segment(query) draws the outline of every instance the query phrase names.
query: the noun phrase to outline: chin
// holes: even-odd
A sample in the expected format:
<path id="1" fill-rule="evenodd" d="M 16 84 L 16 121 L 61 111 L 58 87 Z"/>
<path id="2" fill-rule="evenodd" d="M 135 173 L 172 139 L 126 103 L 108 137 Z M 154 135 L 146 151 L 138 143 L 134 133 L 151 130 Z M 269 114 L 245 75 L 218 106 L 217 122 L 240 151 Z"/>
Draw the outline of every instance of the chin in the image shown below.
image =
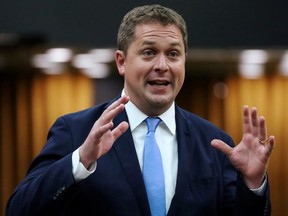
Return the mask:
<path id="1" fill-rule="evenodd" d="M 172 98 L 163 97 L 159 97 L 157 96 L 155 97 L 150 100 L 152 105 L 156 108 L 160 109 L 162 108 L 166 109 L 164 108 L 170 107 L 171 103 L 172 105 L 173 100 L 170 99 Z"/>

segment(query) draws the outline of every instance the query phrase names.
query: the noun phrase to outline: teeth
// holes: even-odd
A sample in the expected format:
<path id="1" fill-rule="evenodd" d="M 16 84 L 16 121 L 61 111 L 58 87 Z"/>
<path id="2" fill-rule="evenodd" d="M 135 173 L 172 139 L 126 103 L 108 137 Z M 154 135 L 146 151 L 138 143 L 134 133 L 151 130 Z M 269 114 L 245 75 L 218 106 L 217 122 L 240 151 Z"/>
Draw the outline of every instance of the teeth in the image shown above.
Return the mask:
<path id="1" fill-rule="evenodd" d="M 165 84 L 167 82 L 159 81 L 154 82 L 159 85 Z"/>
<path id="2" fill-rule="evenodd" d="M 152 81 L 148 83 L 151 83 L 149 84 L 156 85 L 166 85 L 169 83 L 166 81 Z"/>

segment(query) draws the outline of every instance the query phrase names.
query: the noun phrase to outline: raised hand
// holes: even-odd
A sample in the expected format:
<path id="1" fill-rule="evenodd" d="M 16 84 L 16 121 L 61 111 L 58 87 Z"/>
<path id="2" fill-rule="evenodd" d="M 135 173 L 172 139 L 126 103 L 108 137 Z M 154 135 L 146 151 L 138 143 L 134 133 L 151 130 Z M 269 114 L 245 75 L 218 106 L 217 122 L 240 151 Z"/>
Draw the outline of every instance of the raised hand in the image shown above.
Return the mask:
<path id="1" fill-rule="evenodd" d="M 116 139 L 122 135 L 129 127 L 127 122 L 122 122 L 116 127 L 112 131 L 113 125 L 113 120 L 120 112 L 124 110 L 124 106 L 129 100 L 128 96 L 123 96 L 113 103 L 104 111 L 100 117 L 94 124 L 92 128 L 85 141 L 79 149 L 80 160 L 87 169 L 90 165 L 90 164 L 94 162 L 109 151 Z"/>
<path id="2" fill-rule="evenodd" d="M 269 161 L 273 148 L 275 144 L 275 140 L 274 136 L 270 136 L 267 139 L 267 129 L 264 116 L 257 116 L 257 110 L 254 106 L 250 111 L 248 106 L 243 106 L 243 136 L 241 142 L 233 148 L 232 148 L 222 141 L 217 139 L 212 140 L 211 144 L 216 148 L 226 154 L 235 168 L 242 173 L 247 186 L 251 189 L 260 187 L 263 182 L 268 166 Z"/>

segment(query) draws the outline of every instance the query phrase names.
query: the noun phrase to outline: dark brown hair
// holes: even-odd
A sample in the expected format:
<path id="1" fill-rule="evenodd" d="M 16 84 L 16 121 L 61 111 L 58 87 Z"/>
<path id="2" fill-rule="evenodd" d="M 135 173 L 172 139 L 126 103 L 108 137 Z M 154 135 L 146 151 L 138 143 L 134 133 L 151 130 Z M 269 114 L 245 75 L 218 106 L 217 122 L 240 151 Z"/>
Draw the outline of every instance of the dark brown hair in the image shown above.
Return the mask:
<path id="1" fill-rule="evenodd" d="M 156 4 L 152 5 L 148 5 L 137 7 L 128 12 L 124 17 L 121 23 L 118 31 L 117 42 L 117 48 L 125 53 L 127 53 L 128 48 L 134 38 L 135 27 L 140 24 L 153 23 L 159 23 L 165 26 L 170 24 L 174 25 L 178 27 L 182 34 L 184 44 L 185 48 L 185 51 L 187 51 L 188 45 L 188 35 L 185 21 L 180 14 L 173 10 L 169 8 Z"/>

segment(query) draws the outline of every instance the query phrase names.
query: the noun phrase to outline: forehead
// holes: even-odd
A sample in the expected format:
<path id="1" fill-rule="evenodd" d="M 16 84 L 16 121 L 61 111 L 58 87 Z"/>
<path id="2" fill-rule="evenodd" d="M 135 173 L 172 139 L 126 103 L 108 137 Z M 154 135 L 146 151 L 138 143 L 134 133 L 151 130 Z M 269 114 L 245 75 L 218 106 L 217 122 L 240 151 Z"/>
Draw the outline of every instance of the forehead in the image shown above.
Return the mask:
<path id="1" fill-rule="evenodd" d="M 158 23 L 146 23 L 144 24 L 140 24 L 135 27 L 134 37 L 134 41 L 136 41 L 140 43 L 149 40 L 147 41 L 162 40 L 170 40 L 175 42 L 173 43 L 179 43 L 179 45 L 183 45 L 184 46 L 183 36 L 180 30 L 176 25 L 170 24 L 165 25 Z"/>

